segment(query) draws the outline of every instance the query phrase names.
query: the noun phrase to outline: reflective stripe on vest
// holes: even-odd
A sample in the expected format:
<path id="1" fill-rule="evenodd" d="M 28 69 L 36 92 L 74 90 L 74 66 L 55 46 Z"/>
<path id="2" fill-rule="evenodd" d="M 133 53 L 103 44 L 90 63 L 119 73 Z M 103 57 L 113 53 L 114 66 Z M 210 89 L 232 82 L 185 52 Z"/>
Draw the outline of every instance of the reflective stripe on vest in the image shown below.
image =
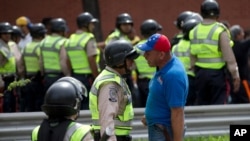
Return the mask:
<path id="1" fill-rule="evenodd" d="M 111 41 L 115 39 L 117 40 L 122 39 L 126 40 L 130 42 L 132 41 L 128 38 L 128 36 L 127 35 L 123 35 L 118 29 L 114 29 L 116 30 L 110 34 L 105 41 L 106 46 L 110 41 Z"/>
<path id="2" fill-rule="evenodd" d="M 155 67 L 149 67 L 149 66 L 146 59 L 145 58 L 142 54 L 136 59 L 135 60 L 136 70 L 137 68 L 139 75 L 138 73 L 138 78 L 147 78 L 151 79 L 152 78 L 154 73 L 155 73 L 156 69 Z M 142 44 L 146 42 L 146 40 L 141 40 L 135 47 L 138 51 L 139 53 L 140 51 L 138 47 L 138 45 Z"/>
<path id="3" fill-rule="evenodd" d="M 197 57 L 197 60 L 195 64 L 195 65 L 200 67 L 203 68 L 216 69 L 220 69 L 225 66 L 225 62 L 222 57 L 222 53 L 219 50 L 219 37 L 221 33 L 227 29 L 222 26 L 221 24 L 216 22 L 216 23 L 209 25 L 205 25 L 199 24 L 192 30 L 190 32 L 189 37 L 190 35 L 191 48 L 190 52 L 194 55 L 198 56 Z"/>
<path id="4" fill-rule="evenodd" d="M 90 65 L 89 67 L 88 57 L 86 53 L 86 47 L 87 43 L 90 39 L 94 38 L 94 35 L 91 33 L 87 33 L 85 32 L 81 34 L 72 34 L 69 39 L 67 43 L 66 44 L 66 49 L 69 56 L 72 67 L 74 73 L 83 74 L 90 74 L 91 72 Z"/>
<path id="5" fill-rule="evenodd" d="M 0 67 L 0 74 L 5 75 L 11 75 L 16 73 L 16 62 L 15 57 L 10 48 L 7 44 L 3 43 L 3 42 L 0 38 L 0 54 L 1 52 L 3 56 L 7 58 L 7 60 L 8 60 L 4 66 Z M 3 47 L 4 46 L 6 47 Z"/>
<path id="6" fill-rule="evenodd" d="M 49 35 L 42 41 L 41 46 L 41 53 L 43 60 L 44 69 L 45 73 L 59 73 L 61 72 L 60 59 L 60 51 L 61 47 L 65 42 L 66 38 L 64 38 L 60 36 L 51 36 Z"/>
<path id="7" fill-rule="evenodd" d="M 188 75 L 194 76 L 195 75 L 194 72 L 189 70 L 190 68 L 190 41 L 182 39 L 181 39 L 178 44 L 173 46 L 172 51 L 183 64 Z"/>
<path id="8" fill-rule="evenodd" d="M 30 42 L 32 43 L 28 43 L 26 47 L 24 48 L 23 52 L 25 67 L 27 75 L 28 74 L 33 74 L 37 73 L 40 69 L 39 64 L 39 57 L 37 53 L 37 49 L 38 50 L 40 45 L 39 42 Z"/>
<path id="9" fill-rule="evenodd" d="M 73 122 L 69 125 L 69 126 L 66 133 L 65 132 L 64 141 L 80 141 L 84 139 L 84 138 L 90 130 L 91 128 L 91 126 L 87 125 L 83 125 L 79 123 Z M 32 132 L 32 141 L 37 141 L 38 139 L 38 134 L 40 127 L 41 126 L 38 126 L 34 128 Z"/>
<path id="10" fill-rule="evenodd" d="M 90 109 L 92 117 L 93 124 L 92 127 L 95 130 L 99 130 L 100 128 L 99 118 L 98 101 L 98 91 L 101 85 L 105 82 L 115 82 L 121 86 L 123 88 L 124 92 L 124 96 L 126 96 L 128 100 L 127 102 L 126 109 L 125 107 L 123 112 L 122 110 L 114 120 L 115 122 L 115 134 L 118 135 L 128 135 L 131 129 L 132 129 L 131 124 L 131 120 L 133 119 L 134 115 L 132 104 L 132 99 L 130 91 L 125 81 L 125 80 L 122 79 L 116 74 L 106 70 L 103 70 L 100 75 L 96 78 L 92 87 L 91 86 L 90 95 Z"/>

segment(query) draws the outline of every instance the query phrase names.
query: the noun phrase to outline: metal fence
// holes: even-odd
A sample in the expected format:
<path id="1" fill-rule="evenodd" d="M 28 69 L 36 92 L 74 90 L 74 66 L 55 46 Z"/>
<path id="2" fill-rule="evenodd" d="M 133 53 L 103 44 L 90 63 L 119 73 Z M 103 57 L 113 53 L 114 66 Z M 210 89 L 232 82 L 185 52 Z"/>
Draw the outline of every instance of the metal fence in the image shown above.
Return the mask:
<path id="1" fill-rule="evenodd" d="M 189 106 L 185 107 L 185 115 L 186 131 L 185 136 L 196 136 L 223 135 L 229 133 L 229 128 L 231 124 L 250 124 L 250 104 L 236 104 L 234 105 L 223 105 L 201 106 Z M 41 123 L 42 119 L 46 117 L 43 112 L 27 112 L 23 113 L 0 113 L 0 141 L 25 141 L 30 139 L 31 132 L 33 128 Z M 147 127 L 143 126 L 140 120 L 144 113 L 144 108 L 135 108 L 135 117 L 132 123 L 133 129 L 131 135 L 135 138 L 147 138 Z M 86 110 L 80 111 L 80 116 L 77 121 L 81 123 L 87 124 L 91 124 L 90 111 Z"/>

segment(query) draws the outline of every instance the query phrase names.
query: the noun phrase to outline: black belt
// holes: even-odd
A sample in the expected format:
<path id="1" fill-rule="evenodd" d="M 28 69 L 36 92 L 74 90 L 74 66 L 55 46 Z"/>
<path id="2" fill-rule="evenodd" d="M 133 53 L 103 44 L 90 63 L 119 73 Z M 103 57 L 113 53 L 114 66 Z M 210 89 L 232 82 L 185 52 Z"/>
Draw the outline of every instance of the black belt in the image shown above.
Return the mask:
<path id="1" fill-rule="evenodd" d="M 132 136 L 128 135 L 116 135 L 117 141 L 132 141 Z"/>

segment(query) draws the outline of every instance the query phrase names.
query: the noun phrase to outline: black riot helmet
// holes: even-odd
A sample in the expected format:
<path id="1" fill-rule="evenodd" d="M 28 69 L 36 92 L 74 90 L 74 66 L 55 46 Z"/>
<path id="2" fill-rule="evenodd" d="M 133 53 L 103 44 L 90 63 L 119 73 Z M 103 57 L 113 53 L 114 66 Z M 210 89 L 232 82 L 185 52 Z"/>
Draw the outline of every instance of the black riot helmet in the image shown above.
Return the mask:
<path id="1" fill-rule="evenodd" d="M 42 109 L 49 117 L 54 118 L 58 118 L 70 116 L 79 113 L 80 109 L 81 101 L 83 99 L 82 95 L 87 96 L 87 90 L 85 86 L 79 81 L 76 79 L 72 77 L 64 77 L 58 80 L 50 86 L 46 93 L 44 103 L 42 106 Z"/>
<path id="2" fill-rule="evenodd" d="M 51 22 L 51 32 L 56 32 L 54 33 L 63 32 L 67 31 L 68 28 L 66 22 L 63 18 L 54 18 L 56 19 L 52 19 Z"/>
<path id="3" fill-rule="evenodd" d="M 44 37 L 47 31 L 45 27 L 42 23 L 35 23 L 37 24 L 33 24 L 30 28 L 30 33 L 33 38 L 35 38 Z"/>
<path id="4" fill-rule="evenodd" d="M 135 50 L 130 42 L 120 39 L 122 40 L 117 40 L 110 43 L 105 47 L 104 54 L 105 60 L 107 65 L 114 68 L 121 64 L 125 62 L 126 59 L 132 59 L 130 60 L 136 59 L 139 55 L 136 50 Z"/>
<path id="5" fill-rule="evenodd" d="M 89 23 L 93 23 L 98 22 L 98 19 L 94 18 L 89 12 L 83 12 L 85 13 L 80 13 L 82 14 L 78 15 L 77 20 L 76 18 L 78 28 L 87 27 L 88 27 Z"/>
<path id="6" fill-rule="evenodd" d="M 148 37 L 152 35 L 153 34 L 157 33 L 157 32 L 162 30 L 162 26 L 155 21 L 156 20 L 150 19 L 145 20 L 141 25 L 140 28 L 141 35 Z"/>
<path id="7" fill-rule="evenodd" d="M 189 19 L 191 20 L 186 21 L 183 25 L 182 29 L 184 37 L 183 35 L 183 37 L 184 39 L 189 40 L 189 33 L 195 26 L 201 22 L 201 20 L 193 19 Z"/>
<path id="8" fill-rule="evenodd" d="M 120 25 L 123 24 L 131 24 L 133 27 L 133 21 L 131 16 L 127 13 L 123 13 L 119 15 L 118 15 L 116 19 L 116 27 L 119 28 L 120 28 Z"/>
<path id="9" fill-rule="evenodd" d="M 11 24 L 8 22 L 1 22 L 0 25 L 0 34 L 3 33 L 12 33 L 13 31 Z"/>
<path id="10" fill-rule="evenodd" d="M 189 16 L 185 19 L 184 23 L 189 20 L 194 19 L 201 22 L 203 21 L 203 19 L 201 15 L 199 13 L 193 12 L 193 14 Z"/>
<path id="11" fill-rule="evenodd" d="M 219 17 L 220 11 L 219 5 L 216 0 L 204 0 L 204 2 L 202 3 L 200 8 L 202 17 L 204 18 L 213 17 Z"/>
<path id="12" fill-rule="evenodd" d="M 23 39 L 24 35 L 21 29 L 19 29 L 21 28 L 15 25 L 13 26 L 12 27 L 13 33 L 12 31 L 11 36 L 18 37 L 22 37 Z"/>
<path id="13" fill-rule="evenodd" d="M 190 16 L 192 16 L 193 12 L 191 11 L 184 11 L 180 13 L 177 18 L 175 22 L 176 27 L 181 30 L 185 20 Z"/>

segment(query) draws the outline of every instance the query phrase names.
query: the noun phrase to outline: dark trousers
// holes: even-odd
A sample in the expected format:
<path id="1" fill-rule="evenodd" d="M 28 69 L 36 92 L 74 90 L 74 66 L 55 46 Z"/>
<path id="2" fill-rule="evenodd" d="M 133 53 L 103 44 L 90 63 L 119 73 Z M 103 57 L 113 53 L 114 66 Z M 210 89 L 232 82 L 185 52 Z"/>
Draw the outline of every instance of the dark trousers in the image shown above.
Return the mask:
<path id="1" fill-rule="evenodd" d="M 137 107 L 145 107 L 146 105 L 146 104 L 147 99 L 149 90 L 148 86 L 149 87 L 148 85 L 150 80 L 149 78 L 138 78 L 137 83 L 139 92 L 139 96 L 137 97 L 136 98 L 135 102 L 138 103 L 139 103 Z"/>
<path id="2" fill-rule="evenodd" d="M 222 69 L 219 70 L 211 69 L 196 68 L 195 84 L 197 92 L 197 105 L 208 105 L 225 104 L 227 101 L 227 81 L 225 73 L 226 72 Z"/>
<path id="3" fill-rule="evenodd" d="M 196 105 L 194 104 L 196 104 L 197 94 L 195 88 L 195 77 L 188 75 L 189 85 L 188 96 L 187 97 L 186 106 Z"/>
<path id="4" fill-rule="evenodd" d="M 240 88 L 239 91 L 235 93 L 232 91 L 234 89 L 231 89 L 231 94 L 230 92 L 231 96 L 231 102 L 229 103 L 234 104 L 249 103 L 249 99 L 247 95 L 247 93 L 243 84 L 241 80 Z"/>
<path id="5" fill-rule="evenodd" d="M 3 112 L 16 112 L 17 110 L 17 106 L 16 108 L 17 104 L 16 104 L 17 102 L 17 96 L 14 90 L 8 91 L 10 90 L 7 90 L 8 87 L 10 83 L 14 81 L 15 79 L 15 77 L 13 76 L 7 76 L 9 77 L 4 77 L 3 80 L 5 83 L 4 89 L 3 104 Z"/>
<path id="6" fill-rule="evenodd" d="M 44 96 L 46 94 L 42 91 L 40 90 L 43 90 L 43 86 L 41 77 L 35 76 L 33 77 L 26 77 L 27 79 L 31 79 L 31 82 L 29 83 L 25 86 L 21 88 L 20 105 L 20 111 L 23 112 L 28 111 L 26 112 L 41 111 L 41 107 L 44 101 Z"/>
<path id="7" fill-rule="evenodd" d="M 75 78 L 84 84 L 87 89 L 88 93 L 87 97 L 84 97 L 83 95 L 83 99 L 81 103 L 81 110 L 88 110 L 89 108 L 89 93 L 94 80 L 94 79 L 93 75 L 89 74 L 77 74 L 73 73 L 72 76 L 73 77 Z"/>

